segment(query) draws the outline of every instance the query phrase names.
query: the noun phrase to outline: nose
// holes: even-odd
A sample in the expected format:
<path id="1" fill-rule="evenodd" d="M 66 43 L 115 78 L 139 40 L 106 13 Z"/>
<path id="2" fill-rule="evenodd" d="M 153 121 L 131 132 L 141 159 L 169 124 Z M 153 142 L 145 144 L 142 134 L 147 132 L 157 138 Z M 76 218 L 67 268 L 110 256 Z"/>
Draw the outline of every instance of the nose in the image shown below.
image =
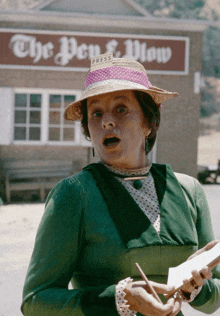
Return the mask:
<path id="1" fill-rule="evenodd" d="M 116 125 L 114 119 L 111 114 L 107 113 L 106 112 L 103 116 L 102 121 L 102 128 L 105 129 L 110 129 L 115 127 Z"/>

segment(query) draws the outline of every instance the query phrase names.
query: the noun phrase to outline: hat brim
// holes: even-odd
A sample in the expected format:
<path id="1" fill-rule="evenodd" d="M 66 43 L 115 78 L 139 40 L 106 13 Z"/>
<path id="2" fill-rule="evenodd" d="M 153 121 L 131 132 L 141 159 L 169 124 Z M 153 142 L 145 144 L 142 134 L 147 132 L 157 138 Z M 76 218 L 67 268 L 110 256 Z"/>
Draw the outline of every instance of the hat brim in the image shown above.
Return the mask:
<path id="1" fill-rule="evenodd" d="M 156 104 L 159 105 L 164 101 L 172 97 L 174 97 L 178 96 L 178 93 L 174 92 L 170 92 L 159 88 L 154 86 L 150 86 L 149 88 L 145 88 L 144 86 L 138 87 L 135 85 L 129 83 L 129 84 L 122 83 L 118 84 L 110 83 L 107 85 L 100 85 L 92 87 L 84 92 L 81 97 L 81 98 L 76 101 L 75 101 L 67 106 L 64 112 L 64 118 L 67 120 L 75 121 L 76 120 L 82 120 L 81 103 L 81 101 L 86 100 L 87 98 L 108 93 L 115 92 L 113 91 L 132 90 L 141 91 L 146 93 L 150 95 Z"/>

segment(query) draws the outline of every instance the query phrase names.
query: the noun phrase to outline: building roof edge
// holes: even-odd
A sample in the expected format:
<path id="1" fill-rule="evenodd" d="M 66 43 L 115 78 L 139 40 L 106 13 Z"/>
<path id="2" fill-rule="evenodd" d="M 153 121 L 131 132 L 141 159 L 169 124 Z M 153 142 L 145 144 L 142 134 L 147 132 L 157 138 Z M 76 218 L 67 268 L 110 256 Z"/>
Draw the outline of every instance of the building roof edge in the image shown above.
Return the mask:
<path id="1" fill-rule="evenodd" d="M 126 29 L 129 29 L 134 27 L 138 27 L 142 29 L 158 29 L 198 31 L 204 31 L 207 27 L 211 26 L 220 27 L 220 21 L 194 20 L 179 19 L 161 18 L 150 16 L 139 17 L 131 16 L 102 15 L 85 14 L 57 12 L 27 11 L 23 12 L 13 11 L 4 11 L 0 13 L 0 22 L 17 22 L 55 24 L 72 25 L 76 24 L 80 26 L 84 25 L 88 25 L 88 17 L 90 22 L 94 26 L 110 26 L 115 27 L 115 23 L 117 20 L 117 27 L 122 27 Z M 129 24 L 124 25 L 123 21 L 131 20 Z"/>

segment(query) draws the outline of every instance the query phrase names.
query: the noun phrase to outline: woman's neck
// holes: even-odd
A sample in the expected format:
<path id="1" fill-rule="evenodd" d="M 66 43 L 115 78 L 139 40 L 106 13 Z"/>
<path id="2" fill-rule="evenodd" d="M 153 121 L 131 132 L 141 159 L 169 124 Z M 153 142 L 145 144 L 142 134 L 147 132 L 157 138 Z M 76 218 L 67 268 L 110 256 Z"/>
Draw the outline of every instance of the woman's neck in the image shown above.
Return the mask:
<path id="1" fill-rule="evenodd" d="M 102 162 L 110 171 L 115 173 L 117 174 L 130 176 L 139 175 L 144 175 L 148 173 L 151 167 L 152 163 L 146 157 L 146 162 L 144 167 L 140 168 L 120 168 L 117 166 L 112 165 L 108 165 L 103 162 Z"/>

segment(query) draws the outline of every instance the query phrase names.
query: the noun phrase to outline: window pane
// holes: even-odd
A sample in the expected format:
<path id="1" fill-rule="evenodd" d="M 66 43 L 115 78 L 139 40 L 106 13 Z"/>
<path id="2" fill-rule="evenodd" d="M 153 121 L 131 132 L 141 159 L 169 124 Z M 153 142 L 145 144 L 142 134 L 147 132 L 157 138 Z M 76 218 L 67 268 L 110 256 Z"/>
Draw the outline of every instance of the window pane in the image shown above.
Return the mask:
<path id="1" fill-rule="evenodd" d="M 17 140 L 25 140 L 26 138 L 26 127 L 15 127 L 14 132 L 14 139 Z"/>
<path id="2" fill-rule="evenodd" d="M 49 124 L 60 124 L 60 112 L 56 111 L 50 111 L 49 116 Z"/>
<path id="3" fill-rule="evenodd" d="M 29 139 L 32 140 L 40 140 L 40 127 L 30 127 L 29 134 Z"/>
<path id="4" fill-rule="evenodd" d="M 74 121 L 66 120 L 64 118 L 64 125 L 73 125 L 76 123 Z"/>
<path id="5" fill-rule="evenodd" d="M 30 107 L 41 107 L 41 94 L 31 94 L 30 97 Z"/>
<path id="6" fill-rule="evenodd" d="M 70 104 L 75 101 L 76 97 L 75 95 L 65 95 L 64 98 L 64 107 L 68 106 Z"/>
<path id="7" fill-rule="evenodd" d="M 16 110 L 15 113 L 15 123 L 26 123 L 26 111 L 22 111 Z"/>
<path id="8" fill-rule="evenodd" d="M 41 122 L 41 112 L 39 111 L 30 111 L 30 124 L 40 124 Z"/>
<path id="9" fill-rule="evenodd" d="M 63 140 L 66 141 L 74 141 L 74 128 L 64 128 L 63 133 Z"/>
<path id="10" fill-rule="evenodd" d="M 61 106 L 61 95 L 50 95 L 50 108 L 60 108 Z"/>
<path id="11" fill-rule="evenodd" d="M 60 139 L 60 129 L 58 128 L 49 128 L 49 140 L 54 141 L 59 141 Z"/>
<path id="12" fill-rule="evenodd" d="M 15 94 L 15 107 L 26 107 L 27 99 L 27 95 L 25 94 Z"/>
<path id="13" fill-rule="evenodd" d="M 70 104 L 75 101 L 76 97 L 75 95 L 65 95 L 64 98 L 64 108 L 65 108 Z M 74 125 L 74 121 L 65 120 L 64 118 L 64 124 L 67 125 Z"/>

